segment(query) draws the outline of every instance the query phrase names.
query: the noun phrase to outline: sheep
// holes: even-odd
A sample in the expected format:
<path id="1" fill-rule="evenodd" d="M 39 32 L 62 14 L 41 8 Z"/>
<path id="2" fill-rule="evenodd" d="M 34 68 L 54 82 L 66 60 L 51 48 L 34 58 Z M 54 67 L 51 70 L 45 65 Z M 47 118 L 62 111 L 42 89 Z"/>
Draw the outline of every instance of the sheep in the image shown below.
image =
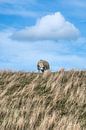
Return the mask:
<path id="1" fill-rule="evenodd" d="M 38 60 L 37 67 L 38 71 L 41 72 L 39 71 L 43 72 L 50 69 L 49 63 L 48 62 L 44 60 L 40 60 L 39 62 Z"/>

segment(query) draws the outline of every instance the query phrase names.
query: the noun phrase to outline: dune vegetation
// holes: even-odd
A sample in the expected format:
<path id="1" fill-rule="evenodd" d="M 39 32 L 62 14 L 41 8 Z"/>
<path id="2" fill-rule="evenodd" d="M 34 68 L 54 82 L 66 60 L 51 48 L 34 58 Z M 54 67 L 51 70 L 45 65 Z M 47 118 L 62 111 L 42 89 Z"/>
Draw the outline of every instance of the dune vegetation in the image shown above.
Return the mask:
<path id="1" fill-rule="evenodd" d="M 86 71 L 76 71 L 72 70 L 68 71 L 60 70 L 62 71 L 54 72 L 50 72 L 46 71 L 45 73 L 37 73 L 21 72 L 1 71 L 0 74 L 0 130 L 86 130 Z"/>

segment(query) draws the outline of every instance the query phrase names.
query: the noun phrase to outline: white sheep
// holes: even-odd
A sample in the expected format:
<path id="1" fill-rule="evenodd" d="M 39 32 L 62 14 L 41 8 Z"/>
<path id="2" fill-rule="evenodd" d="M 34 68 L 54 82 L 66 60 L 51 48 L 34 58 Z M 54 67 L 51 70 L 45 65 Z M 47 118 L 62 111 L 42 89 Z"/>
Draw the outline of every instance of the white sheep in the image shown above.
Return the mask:
<path id="1" fill-rule="evenodd" d="M 37 67 L 38 71 L 41 72 L 39 71 L 43 72 L 50 69 L 49 63 L 48 62 L 44 60 L 40 60 L 39 62 L 38 60 Z"/>

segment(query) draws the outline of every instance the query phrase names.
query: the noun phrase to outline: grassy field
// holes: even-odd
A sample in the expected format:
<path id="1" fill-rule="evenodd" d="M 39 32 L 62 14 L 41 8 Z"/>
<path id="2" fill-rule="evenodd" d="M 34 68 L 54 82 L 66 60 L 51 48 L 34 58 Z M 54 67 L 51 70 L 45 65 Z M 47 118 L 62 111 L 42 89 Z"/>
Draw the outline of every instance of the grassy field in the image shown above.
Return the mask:
<path id="1" fill-rule="evenodd" d="M 34 73 L 15 72 L 5 71 L 1 71 L 0 74 L 0 130 L 86 130 L 86 71 L 76 71 L 72 70 L 68 71 L 61 70 L 63 71 L 55 72 L 45 72 L 44 74 Z"/>

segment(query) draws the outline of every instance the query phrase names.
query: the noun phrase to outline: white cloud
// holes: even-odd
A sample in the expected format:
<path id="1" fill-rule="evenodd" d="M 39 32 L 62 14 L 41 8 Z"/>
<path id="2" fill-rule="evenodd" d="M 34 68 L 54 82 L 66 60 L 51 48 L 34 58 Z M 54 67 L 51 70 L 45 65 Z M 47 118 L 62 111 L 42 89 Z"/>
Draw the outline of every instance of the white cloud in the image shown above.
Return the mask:
<path id="1" fill-rule="evenodd" d="M 32 11 L 27 11 L 23 8 L 20 9 L 20 10 L 16 8 L 14 9 L 7 8 L 7 10 L 6 8 L 4 12 L 4 9 L 2 9 L 0 10 L 0 14 L 9 15 L 15 15 L 25 17 L 37 17 L 38 14 L 36 12 Z"/>
<path id="2" fill-rule="evenodd" d="M 16 70 L 33 71 L 37 71 L 36 64 L 39 59 L 44 59 L 49 61 L 51 68 L 52 71 L 55 71 L 63 67 L 67 69 L 75 68 L 80 69 L 86 69 L 86 54 L 86 50 L 83 50 L 83 48 L 85 48 L 86 39 L 82 39 L 78 40 L 75 41 L 75 45 L 72 45 L 72 40 L 70 45 L 68 42 L 69 41 L 57 41 L 59 42 L 53 41 L 39 41 L 34 42 L 34 45 L 32 41 L 24 43 L 26 42 L 23 41 L 19 42 L 20 41 L 15 41 L 9 38 L 9 36 L 16 30 L 10 29 L 2 32 L 0 32 L 0 68 L 1 69 L 5 69 Z M 82 54 L 83 51 L 83 55 L 81 54 L 78 54 L 78 51 L 81 51 Z M 77 51 L 77 47 L 78 45 L 78 49 Z M 75 49 L 75 50 L 73 49 L 74 47 Z"/>
<path id="3" fill-rule="evenodd" d="M 11 15 L 16 15 L 24 17 L 36 17 L 40 14 L 38 13 L 37 12 L 30 9 L 31 8 L 26 8 L 28 7 L 36 4 L 36 1 L 34 0 L 20 0 L 22 1 L 14 0 L 0 0 L 0 14 Z M 4 5 L 6 6 L 3 6 Z"/>
<path id="4" fill-rule="evenodd" d="M 13 3 L 20 4 L 24 4 L 28 2 L 31 3 L 35 3 L 37 1 L 35 0 L 20 0 L 22 1 L 14 0 L 0 0 L 0 3 L 4 3 L 15 4 Z"/>
<path id="5" fill-rule="evenodd" d="M 37 21 L 36 25 L 29 27 L 26 28 L 17 32 L 12 35 L 12 39 L 19 40 L 30 40 L 34 41 L 41 40 L 61 40 L 59 39 L 63 40 L 61 39 L 70 40 L 74 40 L 78 38 L 80 34 L 79 30 L 71 23 L 65 20 L 65 19 L 61 13 L 60 12 L 56 12 L 56 13 L 51 15 L 47 15 L 43 17 Z"/>
<path id="6" fill-rule="evenodd" d="M 61 2 L 63 5 L 67 5 L 71 7 L 72 6 L 78 8 L 83 8 L 81 9 L 86 8 L 86 1 L 84 0 L 76 0 L 68 1 L 70 0 L 65 0 Z"/>

